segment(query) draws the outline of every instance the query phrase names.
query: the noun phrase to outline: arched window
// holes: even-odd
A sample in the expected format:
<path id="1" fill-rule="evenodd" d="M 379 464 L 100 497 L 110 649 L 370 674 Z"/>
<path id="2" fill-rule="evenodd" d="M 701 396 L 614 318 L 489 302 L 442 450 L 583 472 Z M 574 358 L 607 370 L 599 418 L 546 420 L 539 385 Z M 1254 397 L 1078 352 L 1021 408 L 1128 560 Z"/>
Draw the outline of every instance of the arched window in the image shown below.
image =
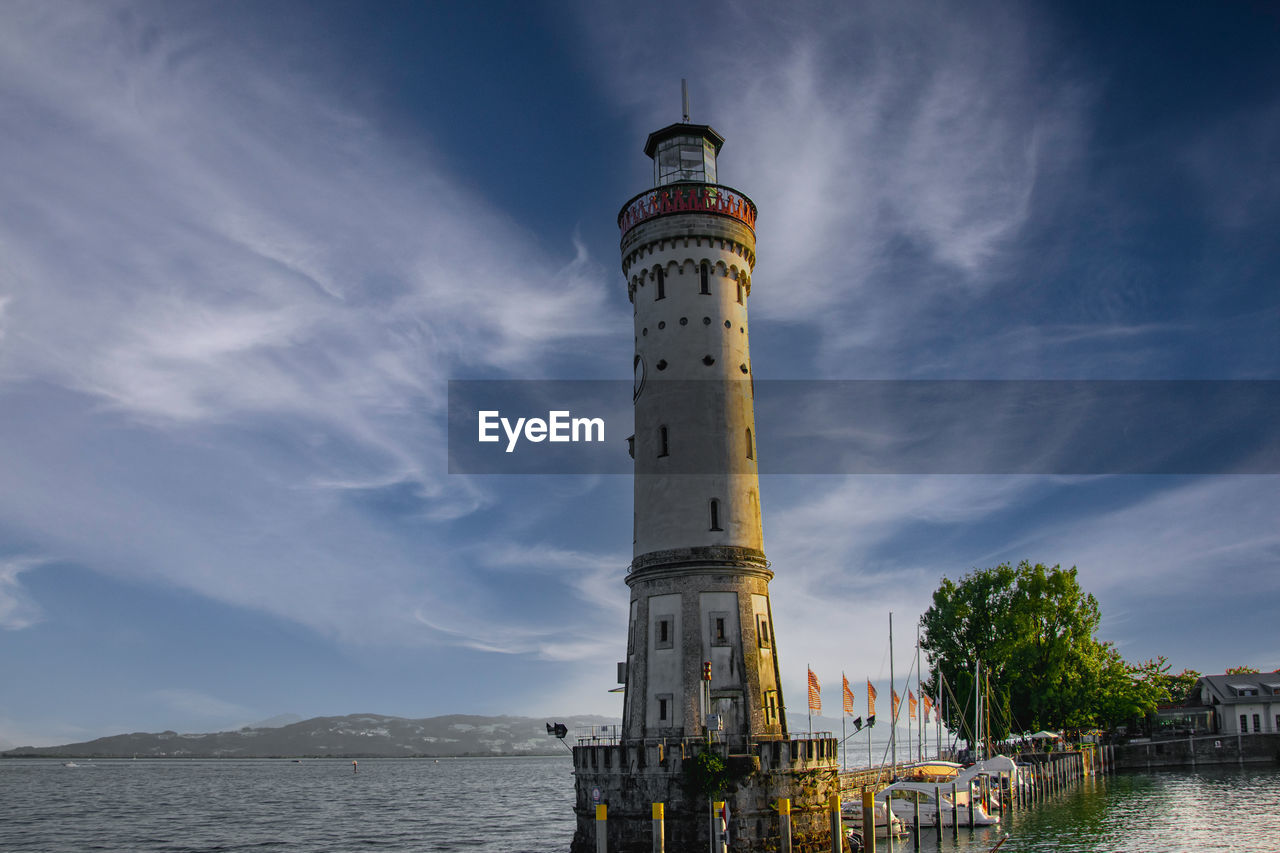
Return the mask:
<path id="1" fill-rule="evenodd" d="M 719 503 L 718 499 L 712 498 L 709 503 L 710 523 L 709 529 L 713 531 L 718 531 L 722 530 L 720 525 L 719 510 Z"/>
<path id="2" fill-rule="evenodd" d="M 700 293 L 705 295 L 710 294 L 709 283 L 709 271 L 707 262 L 703 261 L 700 266 Z"/>
<path id="3" fill-rule="evenodd" d="M 744 290 L 742 282 L 737 282 L 737 304 L 743 304 L 744 300 Z"/>
<path id="4" fill-rule="evenodd" d="M 655 301 L 665 298 L 665 279 L 663 267 L 658 267 L 656 275 L 656 291 Z"/>

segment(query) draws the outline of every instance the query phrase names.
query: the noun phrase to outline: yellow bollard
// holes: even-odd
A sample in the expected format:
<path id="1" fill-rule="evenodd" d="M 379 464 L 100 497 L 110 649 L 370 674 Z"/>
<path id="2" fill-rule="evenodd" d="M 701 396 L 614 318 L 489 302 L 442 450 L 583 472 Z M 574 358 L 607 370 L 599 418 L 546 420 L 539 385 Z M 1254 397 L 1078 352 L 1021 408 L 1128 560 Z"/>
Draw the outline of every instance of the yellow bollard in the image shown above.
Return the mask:
<path id="1" fill-rule="evenodd" d="M 653 853 L 664 853 L 665 849 L 665 834 L 664 803 L 658 802 L 652 804 L 652 847 Z"/>
<path id="2" fill-rule="evenodd" d="M 874 792 L 869 789 L 864 789 L 862 793 L 862 804 L 863 822 L 862 827 L 863 849 L 864 853 L 876 853 L 875 810 Z"/>
<path id="3" fill-rule="evenodd" d="M 596 849 L 597 853 L 607 853 L 608 846 L 607 841 L 607 805 L 599 803 L 596 807 Z"/>
<path id="4" fill-rule="evenodd" d="M 843 839 L 841 815 L 841 806 L 840 795 L 836 793 L 829 796 L 828 805 L 831 833 L 831 847 L 832 853 L 842 853 L 843 845 Z"/>

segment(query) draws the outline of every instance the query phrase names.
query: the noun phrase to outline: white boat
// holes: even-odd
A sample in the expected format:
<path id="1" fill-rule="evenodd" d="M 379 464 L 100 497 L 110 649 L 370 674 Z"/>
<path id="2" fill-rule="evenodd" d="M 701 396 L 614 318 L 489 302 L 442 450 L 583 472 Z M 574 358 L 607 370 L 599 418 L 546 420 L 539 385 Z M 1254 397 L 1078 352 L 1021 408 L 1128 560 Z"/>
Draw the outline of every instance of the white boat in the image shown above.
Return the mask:
<path id="1" fill-rule="evenodd" d="M 875 836 L 881 838 L 887 838 L 891 827 L 894 837 L 899 837 L 905 834 L 907 830 L 907 826 L 897 814 L 890 815 L 888 804 L 882 801 L 876 801 L 874 806 L 875 814 Z M 857 828 L 861 833 L 863 818 L 861 802 L 850 801 L 843 804 L 842 809 L 842 820 L 845 824 Z"/>
<path id="2" fill-rule="evenodd" d="M 915 804 L 919 803 L 921 826 L 937 826 L 940 818 L 943 826 L 952 826 L 952 802 L 949 789 L 936 784 L 913 782 L 895 782 L 874 795 L 878 804 L 882 801 L 888 804 L 896 817 L 908 822 L 914 822 Z M 973 826 L 997 825 L 1000 821 L 998 814 L 989 813 L 981 803 L 973 803 Z M 960 826 L 969 826 L 969 807 L 967 790 L 959 790 L 956 797 L 957 818 Z M 941 810 L 938 801 L 938 793 L 941 793 Z"/>

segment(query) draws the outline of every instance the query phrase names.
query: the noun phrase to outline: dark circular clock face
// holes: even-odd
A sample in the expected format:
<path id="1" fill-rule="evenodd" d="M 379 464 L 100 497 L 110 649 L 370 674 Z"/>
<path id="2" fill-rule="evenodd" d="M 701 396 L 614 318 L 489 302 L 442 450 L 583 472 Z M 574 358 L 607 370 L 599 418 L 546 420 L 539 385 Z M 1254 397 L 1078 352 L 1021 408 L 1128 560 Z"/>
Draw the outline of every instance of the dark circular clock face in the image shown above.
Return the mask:
<path id="1" fill-rule="evenodd" d="M 633 401 L 639 397 L 643 388 L 645 379 L 645 365 L 642 356 L 637 354 L 634 359 L 633 370 L 634 374 L 633 389 Z"/>

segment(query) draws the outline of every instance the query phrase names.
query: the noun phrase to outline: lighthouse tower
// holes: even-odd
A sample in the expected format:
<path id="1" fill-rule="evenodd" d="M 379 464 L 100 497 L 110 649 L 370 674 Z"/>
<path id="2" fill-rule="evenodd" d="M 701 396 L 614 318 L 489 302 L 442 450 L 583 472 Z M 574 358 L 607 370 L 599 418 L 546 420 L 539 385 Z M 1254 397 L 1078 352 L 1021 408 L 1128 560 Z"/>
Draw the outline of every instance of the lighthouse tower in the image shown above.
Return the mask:
<path id="1" fill-rule="evenodd" d="M 622 267 L 634 313 L 634 512 L 633 558 L 628 570 L 630 608 L 625 660 L 618 667 L 624 693 L 622 736 L 615 744 L 582 743 L 574 750 L 578 824 L 573 850 L 594 850 L 597 833 L 608 832 L 610 851 L 652 850 L 652 803 L 664 803 L 666 841 L 677 850 L 709 841 L 708 800 L 728 801 L 733 849 L 761 849 L 780 840 L 779 798 L 789 800 L 792 850 L 831 850 L 826 797 L 837 790 L 835 741 L 829 738 L 791 740 L 787 729 L 768 586 L 773 574 L 763 549 L 748 321 L 756 245 L 756 206 L 745 194 L 718 182 L 717 158 L 725 140 L 709 126 L 689 123 L 686 119 L 650 134 L 643 150 L 654 162 L 653 187 L 628 200 L 619 214 Z M 708 781 L 706 766 L 724 766 L 719 778 Z M 607 822 L 598 823 L 595 806 L 606 805 Z"/>
<path id="2" fill-rule="evenodd" d="M 786 735 L 767 586 L 772 574 L 763 551 L 747 317 L 755 250 L 755 206 L 745 195 L 716 183 L 716 157 L 724 140 L 710 126 L 680 123 L 650 134 L 644 150 L 654 160 L 654 188 L 629 201 L 620 215 L 622 263 L 635 316 L 634 554 L 627 580 L 631 590 L 623 732 L 630 739 L 696 736 L 710 723 L 723 743 L 735 744 L 751 738 L 779 738 Z"/>

